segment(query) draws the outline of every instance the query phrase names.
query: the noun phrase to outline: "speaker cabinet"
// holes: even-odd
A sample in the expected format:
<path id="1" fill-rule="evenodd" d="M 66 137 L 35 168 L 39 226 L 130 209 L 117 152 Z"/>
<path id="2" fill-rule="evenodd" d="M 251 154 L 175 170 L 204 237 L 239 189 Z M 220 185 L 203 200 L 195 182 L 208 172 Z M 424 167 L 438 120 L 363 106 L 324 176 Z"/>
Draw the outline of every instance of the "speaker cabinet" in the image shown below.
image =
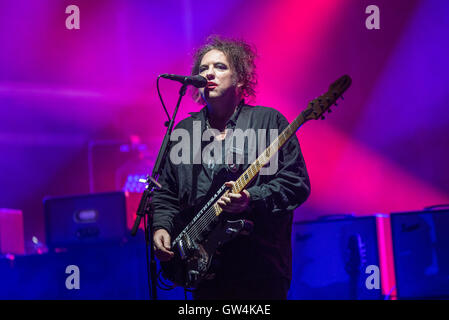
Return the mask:
<path id="1" fill-rule="evenodd" d="M 351 217 L 349 218 L 320 220 L 311 222 L 298 223 L 294 225 L 293 234 L 293 278 L 289 294 L 289 299 L 338 299 L 342 300 L 371 299 L 382 299 L 379 260 L 375 217 L 365 217 L 357 218 Z"/>
<path id="2" fill-rule="evenodd" d="M 436 211 L 404 212 L 391 214 L 391 223 L 397 288 L 398 299 L 437 299 L 441 298 L 445 299 L 449 298 L 449 210 L 440 210 Z"/>
<path id="3" fill-rule="evenodd" d="M 68 249 L 63 252 L 50 252 L 45 254 L 17 256 L 12 260 L 0 258 L 0 299 L 51 300 L 57 299 L 70 300 L 103 299 L 148 299 L 148 291 L 144 239 L 136 239 L 131 242 L 119 244 L 91 244 Z M 75 283 L 74 279 L 76 275 L 78 286 L 74 287 L 70 285 Z M 78 268 L 75 275 L 72 266 Z"/>
<path id="4" fill-rule="evenodd" d="M 44 201 L 44 207 L 46 231 L 46 244 L 50 249 L 96 243 L 115 242 L 119 242 L 125 237 L 127 232 L 126 223 L 126 198 L 124 192 L 111 192 L 107 193 L 100 193 L 63 197 L 58 197 L 46 198 Z"/>

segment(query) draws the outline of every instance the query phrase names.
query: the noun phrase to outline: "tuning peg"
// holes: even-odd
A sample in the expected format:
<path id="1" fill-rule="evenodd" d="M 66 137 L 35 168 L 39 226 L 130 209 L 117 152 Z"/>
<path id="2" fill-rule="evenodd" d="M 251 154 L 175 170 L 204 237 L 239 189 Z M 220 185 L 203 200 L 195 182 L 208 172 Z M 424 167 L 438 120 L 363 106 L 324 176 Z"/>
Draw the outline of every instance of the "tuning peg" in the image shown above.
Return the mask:
<path id="1" fill-rule="evenodd" d="M 336 106 L 338 106 L 338 104 L 336 103 L 333 104 Z"/>
<path id="2" fill-rule="evenodd" d="M 333 111 L 330 109 L 328 109 L 328 113 L 331 113 Z"/>
<path id="3" fill-rule="evenodd" d="M 323 116 L 321 116 L 321 120 L 325 120 L 325 117 Z"/>

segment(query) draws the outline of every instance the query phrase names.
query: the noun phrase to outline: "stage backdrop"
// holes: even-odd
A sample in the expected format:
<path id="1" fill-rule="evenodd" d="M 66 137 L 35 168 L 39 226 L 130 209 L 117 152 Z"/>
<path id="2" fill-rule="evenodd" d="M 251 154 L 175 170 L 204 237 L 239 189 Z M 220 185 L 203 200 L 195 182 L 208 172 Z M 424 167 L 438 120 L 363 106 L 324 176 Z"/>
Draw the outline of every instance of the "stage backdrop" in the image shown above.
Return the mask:
<path id="1" fill-rule="evenodd" d="M 124 188 L 127 174 L 149 173 L 163 135 L 166 117 L 156 93 L 156 77 L 162 73 L 189 74 L 194 50 L 211 34 L 244 39 L 257 47 L 258 97 L 250 103 L 277 108 L 291 121 L 307 106 L 308 101 L 324 93 L 332 81 L 345 74 L 352 76 L 353 83 L 344 99 L 324 121 L 310 121 L 297 132 L 311 180 L 312 190 L 310 198 L 295 214 L 296 221 L 334 213 L 352 213 L 359 215 L 421 209 L 426 206 L 449 202 L 449 99 L 447 75 L 449 71 L 449 18 L 449 2 L 444 0 L 363 1 L 357 0 L 202 1 L 184 0 L 151 1 L 97 0 L 7 0 L 0 3 L 0 207 L 23 210 L 26 244 L 34 236 L 44 239 L 43 207 L 41 202 L 45 196 L 61 196 Z M 161 89 L 168 108 L 172 113 L 180 84 L 162 80 Z M 187 95 L 182 102 L 177 121 L 200 109 Z M 101 178 L 110 180 L 100 191 Z M 102 172 L 108 165 L 111 171 Z M 107 145 L 111 150 L 100 150 Z"/>

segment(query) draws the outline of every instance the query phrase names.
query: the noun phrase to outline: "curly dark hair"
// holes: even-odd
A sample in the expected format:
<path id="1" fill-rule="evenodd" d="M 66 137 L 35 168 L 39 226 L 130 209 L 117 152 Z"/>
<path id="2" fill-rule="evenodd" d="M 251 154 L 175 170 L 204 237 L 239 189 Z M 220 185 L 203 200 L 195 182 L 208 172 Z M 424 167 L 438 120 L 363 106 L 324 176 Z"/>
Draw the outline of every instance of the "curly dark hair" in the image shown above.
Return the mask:
<path id="1" fill-rule="evenodd" d="M 214 49 L 223 52 L 229 61 L 231 69 L 237 77 L 236 80 L 243 84 L 241 88 L 242 96 L 245 97 L 251 98 L 255 97 L 255 87 L 257 83 L 257 79 L 255 63 L 256 53 L 255 48 L 242 40 L 232 39 L 224 39 L 217 35 L 213 35 L 208 37 L 205 44 L 196 50 L 194 57 L 194 63 L 191 71 L 191 75 L 199 75 L 199 67 L 204 56 L 208 52 Z M 198 89 L 195 88 L 192 93 L 193 99 L 198 103 L 205 104 Z"/>

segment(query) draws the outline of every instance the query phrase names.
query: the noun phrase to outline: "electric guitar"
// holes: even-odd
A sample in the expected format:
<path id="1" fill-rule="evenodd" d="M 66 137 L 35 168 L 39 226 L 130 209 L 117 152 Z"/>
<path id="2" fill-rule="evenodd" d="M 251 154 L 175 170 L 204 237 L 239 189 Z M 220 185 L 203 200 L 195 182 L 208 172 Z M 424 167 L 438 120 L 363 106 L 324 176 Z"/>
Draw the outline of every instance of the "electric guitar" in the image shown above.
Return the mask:
<path id="1" fill-rule="evenodd" d="M 176 285 L 186 288 L 196 288 L 201 281 L 212 278 L 214 274 L 209 270 L 214 256 L 220 246 L 240 235 L 250 234 L 253 226 L 252 222 L 244 219 L 228 220 L 222 209 L 217 202 L 222 197 L 230 192 L 238 194 L 254 179 L 262 168 L 269 163 L 271 158 L 295 133 L 301 125 L 310 120 L 324 119 L 323 114 L 331 108 L 342 95 L 349 87 L 352 81 L 346 74 L 330 85 L 329 90 L 323 95 L 309 102 L 308 106 L 260 155 L 236 180 L 232 190 L 223 185 L 226 180 L 224 171 L 219 172 L 213 182 L 209 192 L 206 196 L 207 202 L 186 210 L 176 216 L 189 217 L 189 222 L 177 227 L 173 233 L 171 247 L 175 254 L 173 258 L 166 262 L 161 262 L 162 275 Z"/>

